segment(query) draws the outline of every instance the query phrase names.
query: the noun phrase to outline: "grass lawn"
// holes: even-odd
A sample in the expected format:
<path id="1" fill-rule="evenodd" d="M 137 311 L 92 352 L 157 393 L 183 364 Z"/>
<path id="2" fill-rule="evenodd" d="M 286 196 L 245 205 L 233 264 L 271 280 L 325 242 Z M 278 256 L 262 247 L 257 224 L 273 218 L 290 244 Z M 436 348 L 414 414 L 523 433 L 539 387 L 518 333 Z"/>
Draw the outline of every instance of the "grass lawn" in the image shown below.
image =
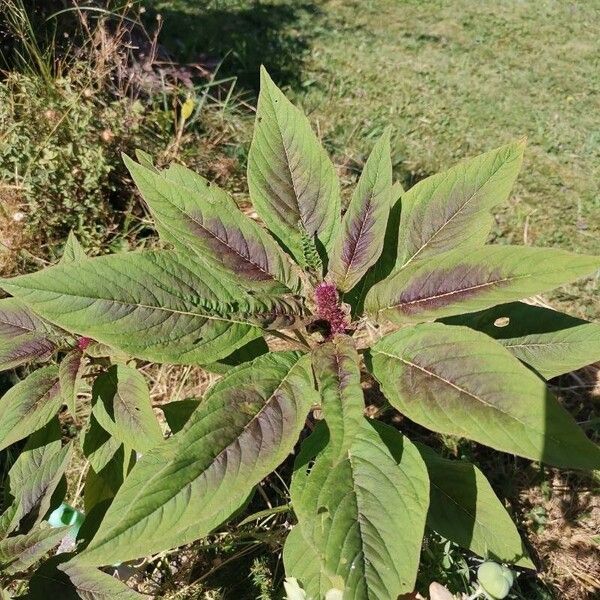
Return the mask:
<path id="1" fill-rule="evenodd" d="M 256 90 L 259 63 L 264 62 L 280 85 L 286 85 L 311 118 L 344 174 L 360 166 L 371 146 L 387 123 L 395 128 L 395 167 L 397 176 L 407 186 L 462 159 L 527 135 L 528 145 L 523 171 L 509 204 L 498 213 L 494 236 L 498 242 L 562 247 L 579 252 L 600 253 L 600 118 L 598 108 L 600 93 L 600 2 L 523 1 L 339 0 L 312 2 L 305 0 L 262 1 L 236 0 L 197 2 L 190 0 L 144 0 L 146 5 L 162 14 L 164 22 L 163 42 L 179 56 L 193 60 L 206 56 L 224 60 L 220 73 L 238 75 L 238 89 L 252 98 Z M 598 317 L 597 280 L 573 286 L 551 297 L 552 304 L 587 317 Z"/>

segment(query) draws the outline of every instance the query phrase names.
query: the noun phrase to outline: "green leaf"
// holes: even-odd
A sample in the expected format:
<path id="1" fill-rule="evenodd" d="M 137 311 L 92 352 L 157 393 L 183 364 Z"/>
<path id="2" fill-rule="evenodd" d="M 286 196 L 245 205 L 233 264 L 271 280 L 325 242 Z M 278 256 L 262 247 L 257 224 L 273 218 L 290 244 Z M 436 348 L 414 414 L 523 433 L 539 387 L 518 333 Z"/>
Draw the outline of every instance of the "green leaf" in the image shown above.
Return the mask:
<path id="1" fill-rule="evenodd" d="M 140 452 L 145 452 L 163 441 L 163 437 L 158 422 L 153 412 L 149 391 L 144 378 L 136 369 L 121 364 L 110 367 L 107 372 L 96 378 L 92 390 L 92 397 L 93 413 L 101 427 L 118 440 Z"/>
<path id="2" fill-rule="evenodd" d="M 200 195 L 202 197 L 209 195 L 217 199 L 219 203 L 225 205 L 228 209 L 235 210 L 239 210 L 233 198 L 224 190 L 214 185 L 208 180 L 199 174 L 180 164 L 172 163 L 167 169 L 161 172 L 161 175 L 167 180 Z"/>
<path id="3" fill-rule="evenodd" d="M 214 363 L 203 365 L 203 369 L 210 372 L 220 374 L 225 374 L 234 367 L 246 362 L 250 361 L 265 353 L 269 352 L 269 346 L 263 337 L 252 340 L 222 360 Z"/>
<path id="4" fill-rule="evenodd" d="M 97 569 L 83 566 L 71 560 L 69 555 L 60 554 L 43 563 L 33 575 L 29 583 L 29 593 L 27 597 L 30 600 L 46 600 L 50 598 L 64 600 L 140 600 L 150 598 L 134 591 L 124 583 L 112 576 Z"/>
<path id="5" fill-rule="evenodd" d="M 58 367 L 53 365 L 45 367 L 33 372 L 24 380 L 18 383 L 7 392 L 0 400 L 0 450 L 28 436 L 48 423 L 59 409 L 62 401 L 58 379 Z"/>
<path id="6" fill-rule="evenodd" d="M 18 527 L 22 514 L 22 510 L 18 500 L 14 500 L 0 516 L 0 539 L 3 539 L 13 532 Z"/>
<path id="7" fill-rule="evenodd" d="M 158 172 L 154 164 L 152 156 L 148 153 L 140 149 L 135 149 L 135 156 L 138 162 L 143 166 L 148 169 Z"/>
<path id="8" fill-rule="evenodd" d="M 74 262 L 86 258 L 86 255 L 84 250 L 73 231 L 70 231 L 63 250 L 63 254 L 60 260 L 61 263 L 67 263 Z"/>
<path id="9" fill-rule="evenodd" d="M 1 281 L 8 293 L 19 297 L 38 314 L 70 331 L 84 335 L 142 359 L 181 364 L 203 364 L 222 359 L 238 348 L 261 335 L 260 327 L 291 325 L 304 314 L 302 304 L 294 298 L 251 295 L 232 285 L 197 262 L 192 262 L 171 251 L 154 251 L 105 256 L 82 260 L 72 264 L 54 266 L 35 273 Z"/>
<path id="10" fill-rule="evenodd" d="M 70 461 L 72 450 L 71 443 L 62 447 L 61 438 L 61 428 L 56 416 L 50 423 L 30 436 L 24 448 L 9 471 L 8 477 L 10 494 L 18 504 L 18 514 L 16 518 L 15 527 L 22 521 L 21 528 L 31 527 L 40 522 L 51 507 L 53 495 L 58 487 Z"/>
<path id="11" fill-rule="evenodd" d="M 95 506 L 107 500 L 112 500 L 120 488 L 132 465 L 132 450 L 121 444 L 106 466 L 97 472 L 91 464 L 86 476 L 84 491 L 84 506 L 86 514 L 90 514 Z"/>
<path id="12" fill-rule="evenodd" d="M 109 358 L 112 363 L 117 363 L 121 362 L 126 363 L 133 358 L 131 355 L 116 349 L 108 345 L 94 341 L 92 341 L 86 349 L 84 354 L 92 358 Z"/>
<path id="13" fill-rule="evenodd" d="M 304 445 L 298 458 L 291 489 L 291 498 L 299 523 L 290 541 L 286 542 L 286 573 L 301 580 L 312 597 L 320 598 L 333 588 L 344 589 L 351 598 L 396 599 L 399 594 L 413 589 L 417 569 L 429 494 L 425 467 L 416 449 L 395 430 L 365 420 L 359 358 L 351 339 L 345 336 L 337 336 L 313 351 L 313 366 L 319 387 L 327 431 L 320 425 Z M 309 558 L 308 565 L 297 559 L 303 551 Z"/>
<path id="14" fill-rule="evenodd" d="M 0 370 L 7 370 L 32 361 L 44 361 L 48 359 L 57 347 L 52 338 L 56 330 L 50 325 L 38 317 L 20 301 L 14 298 L 0 299 Z"/>
<path id="15" fill-rule="evenodd" d="M 334 239 L 339 221 L 340 209 L 340 198 L 339 183 L 332 163 L 313 132 L 307 119 L 302 112 L 291 104 L 270 78 L 265 69 L 261 67 L 261 88 L 258 101 L 256 122 L 248 160 L 248 183 L 252 202 L 257 212 L 269 228 L 285 245 L 300 264 L 305 265 L 302 241 L 303 230 L 310 238 L 316 237 L 328 251 Z"/>
<path id="16" fill-rule="evenodd" d="M 554 288 L 592 273 L 600 267 L 600 257 L 578 255 L 556 249 L 509 246 L 486 246 L 470 251 L 460 250 L 438 255 L 434 261 L 416 261 L 405 268 L 396 271 L 386 279 L 371 288 L 365 300 L 365 310 L 379 318 L 384 318 L 396 323 L 422 321 L 469 312 L 473 312 L 504 302 L 525 298 Z"/>
<path id="17" fill-rule="evenodd" d="M 115 497 L 97 534 L 78 559 L 86 564 L 102 565 L 132 559 L 185 544 L 206 535 L 236 511 L 256 484 L 280 464 L 292 449 L 304 424 L 308 410 L 318 399 L 314 389 L 309 357 L 295 352 L 280 352 L 266 355 L 232 370 L 212 388 L 181 431 L 141 457 Z"/>
<path id="18" fill-rule="evenodd" d="M 561 467 L 592 470 L 600 468 L 600 449 L 588 439 L 569 414 L 550 393 L 543 382 L 524 366 L 501 345 L 482 333 L 463 327 L 433 323 L 400 330 L 381 339 L 371 350 L 371 368 L 386 397 L 404 415 L 423 426 L 438 432 L 468 438 L 500 450 Z"/>
<path id="19" fill-rule="evenodd" d="M 76 590 L 78 595 L 86 600 L 136 600 L 149 599 L 149 596 L 140 594 L 129 588 L 126 584 L 112 576 L 96 569 L 83 566 L 72 561 L 59 567 L 60 570 L 66 573 L 71 583 Z M 63 598 L 63 596 L 49 596 L 52 597 Z M 49 598 L 47 594 L 44 598 Z"/>
<path id="20" fill-rule="evenodd" d="M 343 293 L 351 290 L 360 280 L 370 267 L 376 263 L 382 251 L 388 216 L 391 206 L 392 180 L 392 168 L 390 150 L 390 132 L 388 128 L 375 146 L 367 161 L 342 222 L 341 230 L 336 239 L 329 263 L 329 274 Z"/>
<path id="21" fill-rule="evenodd" d="M 79 596 L 88 600 L 136 600 L 149 599 L 150 597 L 139 593 L 129 588 L 126 584 L 112 576 L 97 569 L 91 569 L 72 562 L 60 566 L 59 570 L 64 571 L 77 591 Z M 62 598 L 62 596 L 53 596 L 58 597 Z"/>
<path id="22" fill-rule="evenodd" d="M 174 401 L 160 406 L 170 430 L 174 434 L 181 430 L 190 418 L 193 412 L 197 409 L 200 404 L 200 400 L 190 399 L 187 399 L 179 401 Z"/>
<path id="23" fill-rule="evenodd" d="M 76 348 L 67 353 L 59 365 L 59 381 L 63 400 L 72 416 L 76 418 L 76 401 L 79 390 L 82 375 L 85 368 L 85 364 L 83 352 Z"/>
<path id="24" fill-rule="evenodd" d="M 404 266 L 416 260 L 423 260 L 450 250 L 481 245 L 485 243 L 493 223 L 491 209 L 507 200 L 521 166 L 525 142 L 519 141 L 499 148 L 463 162 L 445 172 L 434 175 L 419 182 L 402 196 L 402 214 L 398 236 L 399 242 L 397 266 Z"/>
<path id="25" fill-rule="evenodd" d="M 301 528 L 298 524 L 287 535 L 283 549 L 283 560 L 286 574 L 295 573 L 292 579 L 296 579 L 306 594 L 306 600 L 318 600 L 320 592 L 320 557 L 315 548 L 308 544 L 302 534 Z"/>
<path id="26" fill-rule="evenodd" d="M 105 429 L 101 427 L 93 412 L 90 416 L 89 425 L 81 440 L 82 451 L 94 470 L 98 472 L 104 469 L 119 449 L 121 445 L 121 441 L 109 434 Z"/>
<path id="27" fill-rule="evenodd" d="M 290 260 L 266 231 L 254 221 L 245 216 L 232 201 L 222 202 L 223 192 L 213 185 L 207 185 L 201 192 L 179 185 L 125 157 L 125 162 L 134 180 L 151 211 L 162 237 L 184 253 L 192 252 L 205 261 L 214 269 L 222 271 L 235 282 L 271 293 L 286 293 L 299 291 L 300 281 Z"/>
<path id="28" fill-rule="evenodd" d="M 445 538 L 450 540 L 484 558 L 488 558 L 529 568 L 534 568 L 514 523 L 482 472 L 474 465 L 465 461 L 449 460 L 442 458 L 429 448 L 421 444 L 416 444 L 427 467 L 430 481 L 430 505 L 428 515 L 428 526 Z"/>
<path id="29" fill-rule="evenodd" d="M 30 567 L 39 560 L 58 544 L 67 533 L 70 528 L 54 528 L 39 526 L 28 533 L 7 538 L 0 542 L 0 568 L 3 575 L 13 575 Z"/>
<path id="30" fill-rule="evenodd" d="M 329 430 L 329 445 L 331 451 L 339 456 L 349 449 L 363 424 L 364 402 L 363 394 L 360 382 L 360 360 L 352 339 L 344 335 L 336 335 L 332 340 L 314 348 L 312 355 L 312 362 L 320 393 L 322 410 Z"/>
<path id="31" fill-rule="evenodd" d="M 600 361 L 600 324 L 592 323 L 543 307 L 516 302 L 494 307 L 487 310 L 465 315 L 460 315 L 444 319 L 445 323 L 453 325 L 464 325 L 482 332 L 495 339 L 509 350 L 512 354 L 531 367 L 547 380 L 581 368 L 587 365 Z"/>
<path id="32" fill-rule="evenodd" d="M 389 426 L 363 419 L 361 428 L 350 448 L 338 455 L 334 446 L 326 446 L 310 467 L 314 453 L 323 442 L 310 441 L 311 450 L 305 450 L 299 455 L 291 489 L 292 503 L 297 514 L 308 557 L 315 553 L 319 555 L 321 563 L 318 590 L 313 572 L 290 558 L 290 554 L 298 556 L 298 547 L 287 551 L 286 575 L 305 580 L 310 593 L 321 599 L 333 587 L 344 591 L 344 597 L 369 600 L 395 600 L 401 594 L 414 589 L 429 499 L 429 487 L 426 468 L 415 446 L 406 438 Z M 311 437 L 326 437 L 325 427 L 318 427 Z M 300 544 L 300 535 L 296 534 L 295 543 Z"/>

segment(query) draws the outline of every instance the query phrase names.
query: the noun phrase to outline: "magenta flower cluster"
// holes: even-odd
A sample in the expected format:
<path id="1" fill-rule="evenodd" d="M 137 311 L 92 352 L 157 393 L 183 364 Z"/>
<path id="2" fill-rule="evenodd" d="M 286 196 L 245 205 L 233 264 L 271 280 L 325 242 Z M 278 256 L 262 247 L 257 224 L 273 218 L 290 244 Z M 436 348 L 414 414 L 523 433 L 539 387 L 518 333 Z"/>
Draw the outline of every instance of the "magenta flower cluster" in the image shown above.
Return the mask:
<path id="1" fill-rule="evenodd" d="M 78 340 L 77 345 L 79 350 L 84 351 L 86 350 L 92 341 L 92 339 L 88 337 L 79 337 Z"/>
<path id="2" fill-rule="evenodd" d="M 320 319 L 326 321 L 329 325 L 330 329 L 328 338 L 338 333 L 343 333 L 349 325 L 348 318 L 340 305 L 338 291 L 334 284 L 327 282 L 320 282 L 315 290 L 316 316 Z"/>

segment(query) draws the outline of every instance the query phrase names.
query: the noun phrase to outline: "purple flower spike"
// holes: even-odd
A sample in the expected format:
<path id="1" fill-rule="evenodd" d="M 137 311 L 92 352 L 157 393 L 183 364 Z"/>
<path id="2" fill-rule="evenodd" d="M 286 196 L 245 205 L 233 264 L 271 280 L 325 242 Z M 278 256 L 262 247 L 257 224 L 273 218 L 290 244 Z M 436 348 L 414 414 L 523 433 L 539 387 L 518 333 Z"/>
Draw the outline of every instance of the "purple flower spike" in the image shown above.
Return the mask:
<path id="1" fill-rule="evenodd" d="M 330 332 L 327 338 L 330 338 L 337 333 L 343 333 L 349 324 L 347 316 L 340 306 L 337 288 L 334 284 L 326 282 L 322 282 L 315 288 L 315 301 L 317 309 L 317 317 L 322 320 L 326 321 L 330 327 Z"/>
<path id="2" fill-rule="evenodd" d="M 82 351 L 85 351 L 88 347 L 92 341 L 92 339 L 88 337 L 79 337 L 78 340 L 77 344 L 78 348 Z"/>

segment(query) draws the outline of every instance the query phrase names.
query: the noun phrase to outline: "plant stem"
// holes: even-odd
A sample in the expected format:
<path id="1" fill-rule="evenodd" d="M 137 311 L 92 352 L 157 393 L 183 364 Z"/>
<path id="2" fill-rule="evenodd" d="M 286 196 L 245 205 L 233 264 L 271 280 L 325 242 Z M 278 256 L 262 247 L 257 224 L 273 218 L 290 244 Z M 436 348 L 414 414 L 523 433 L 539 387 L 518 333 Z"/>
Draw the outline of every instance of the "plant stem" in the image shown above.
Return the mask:
<path id="1" fill-rule="evenodd" d="M 483 593 L 483 590 L 480 585 L 478 587 L 473 594 L 466 599 L 467 600 L 474 600 L 481 597 Z"/>
<path id="2" fill-rule="evenodd" d="M 294 333 L 299 340 L 303 344 L 308 348 L 310 348 L 310 344 L 309 343 L 305 337 L 300 331 L 299 329 L 293 329 Z"/>

